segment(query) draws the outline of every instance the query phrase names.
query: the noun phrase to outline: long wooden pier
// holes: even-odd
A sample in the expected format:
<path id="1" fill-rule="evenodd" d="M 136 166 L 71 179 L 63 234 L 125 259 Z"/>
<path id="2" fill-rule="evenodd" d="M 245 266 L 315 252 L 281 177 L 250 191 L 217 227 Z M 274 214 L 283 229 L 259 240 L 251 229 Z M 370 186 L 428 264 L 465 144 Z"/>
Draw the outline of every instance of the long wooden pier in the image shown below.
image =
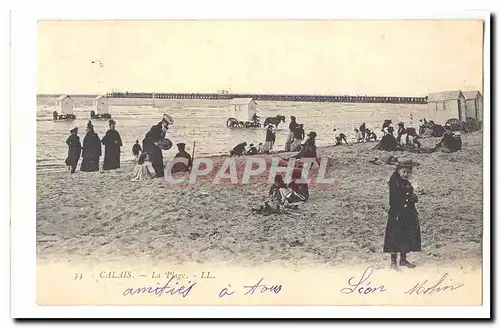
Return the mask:
<path id="1" fill-rule="evenodd" d="M 108 98 L 137 98 L 160 99 L 190 99 L 213 100 L 230 100 L 234 98 L 252 98 L 257 101 L 285 101 L 308 102 L 332 102 L 355 103 L 393 103 L 416 104 L 427 104 L 427 97 L 406 97 L 384 96 L 355 96 L 343 95 L 339 96 L 331 95 L 325 95 L 277 94 L 245 94 L 199 93 L 152 93 L 114 92 L 106 94 Z"/>

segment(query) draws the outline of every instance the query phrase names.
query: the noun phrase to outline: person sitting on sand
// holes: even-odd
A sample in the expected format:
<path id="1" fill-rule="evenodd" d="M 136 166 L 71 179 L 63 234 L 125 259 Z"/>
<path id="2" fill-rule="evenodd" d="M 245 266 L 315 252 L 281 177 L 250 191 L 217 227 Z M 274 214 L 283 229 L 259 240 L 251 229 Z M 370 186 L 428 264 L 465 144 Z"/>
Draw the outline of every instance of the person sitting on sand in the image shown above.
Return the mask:
<path id="1" fill-rule="evenodd" d="M 273 150 L 273 146 L 276 138 L 275 132 L 273 132 L 273 124 L 269 125 L 266 131 L 266 137 L 264 145 L 262 151 L 262 153 L 266 154 L 270 154 L 268 153 Z"/>
<path id="2" fill-rule="evenodd" d="M 305 132 L 303 128 L 304 125 L 302 124 L 297 124 L 294 131 L 294 137 L 293 142 L 290 148 L 291 151 L 296 151 L 299 149 L 302 142 L 305 136 Z"/>
<path id="3" fill-rule="evenodd" d="M 133 172 L 131 181 L 139 181 L 151 179 L 155 178 L 156 174 L 156 172 L 151 162 L 150 161 L 149 155 L 147 152 L 143 152 L 139 157 L 137 164 L 135 167 Z"/>
<path id="4" fill-rule="evenodd" d="M 309 192 L 307 183 L 296 182 L 301 178 L 302 171 L 299 169 L 295 169 L 292 173 L 292 181 L 287 184 L 283 181 L 282 175 L 277 175 L 275 178 L 275 182 L 271 188 L 269 192 L 269 196 L 271 200 L 277 202 L 286 208 L 289 207 L 293 207 L 301 204 L 305 202 L 309 199 Z"/>
<path id="5" fill-rule="evenodd" d="M 402 136 L 407 134 L 407 130 L 406 130 L 403 122 L 399 122 L 398 125 L 397 135 L 396 139 L 401 145 L 401 138 Z M 406 143 L 406 141 L 403 142 Z"/>
<path id="6" fill-rule="evenodd" d="M 75 174 L 76 167 L 81 155 L 82 146 L 81 145 L 80 139 L 78 135 L 78 128 L 76 127 L 69 131 L 71 133 L 66 142 L 68 146 L 68 154 L 67 158 L 65 162 L 68 167 L 70 167 L 70 172 Z"/>
<path id="7" fill-rule="evenodd" d="M 99 171 L 99 164 L 100 156 L 102 155 L 101 142 L 100 138 L 94 130 L 94 126 L 90 120 L 87 124 L 87 132 L 85 137 L 83 141 L 82 162 L 80 168 L 81 172 L 90 172 Z"/>
<path id="8" fill-rule="evenodd" d="M 356 129 L 354 129 L 356 142 L 359 142 L 357 143 L 364 141 L 364 137 L 363 136 L 359 130 L 359 129 L 354 128 Z"/>
<path id="9" fill-rule="evenodd" d="M 398 143 L 396 139 L 392 134 L 393 133 L 386 133 L 379 142 L 374 148 L 375 149 L 389 151 L 396 151 L 398 148 Z"/>
<path id="10" fill-rule="evenodd" d="M 173 165 L 171 169 L 171 173 L 184 172 L 188 172 L 191 170 L 192 164 L 192 159 L 190 154 L 185 151 L 185 143 L 178 143 L 177 145 L 178 149 L 178 153 L 176 154 L 174 158 L 183 158 L 187 160 L 187 163 L 177 162 Z"/>
<path id="11" fill-rule="evenodd" d="M 456 132 L 454 133 L 451 131 L 446 131 L 440 142 L 436 145 L 435 150 L 436 151 L 440 151 L 446 153 L 452 153 L 462 149 L 462 142 L 460 132 Z"/>
<path id="12" fill-rule="evenodd" d="M 366 140 L 369 141 L 377 141 L 377 135 L 372 131 L 368 129 L 366 129 Z"/>
<path id="13" fill-rule="evenodd" d="M 139 140 L 136 140 L 134 146 L 133 144 L 132 150 L 134 157 L 135 162 L 136 164 L 138 160 L 141 152 L 142 152 L 142 149 L 139 143 Z"/>
<path id="14" fill-rule="evenodd" d="M 257 150 L 259 154 L 262 153 L 263 144 L 261 143 L 258 144 L 258 149 Z"/>
<path id="15" fill-rule="evenodd" d="M 255 147 L 253 143 L 252 142 L 249 146 L 249 150 L 245 153 L 248 155 L 254 155 L 258 153 L 258 151 L 256 147 Z"/>
<path id="16" fill-rule="evenodd" d="M 393 120 L 385 120 L 383 124 L 382 129 L 381 129 L 384 134 L 385 136 L 385 134 L 389 133 L 388 128 L 391 127 L 392 121 Z"/>
<path id="17" fill-rule="evenodd" d="M 335 142 L 336 147 L 338 145 L 342 145 L 342 144 L 344 141 L 346 145 L 347 144 L 347 140 L 345 134 L 336 132 L 338 130 L 334 129 L 333 131 L 334 133 L 336 144 Z"/>
<path id="18" fill-rule="evenodd" d="M 383 252 L 391 254 L 391 269 L 397 269 L 397 253 L 400 253 L 400 258 L 399 265 L 413 268 L 416 266 L 407 260 L 407 252 L 421 252 L 421 235 L 417 209 L 414 205 L 419 201 L 410 182 L 411 177 L 414 167 L 420 165 L 410 160 L 398 162 L 397 166 L 389 181 L 389 209 L 384 241 Z"/>
<path id="19" fill-rule="evenodd" d="M 245 154 L 245 147 L 247 146 L 247 142 L 243 142 L 238 144 L 230 151 L 230 157 L 237 155 L 239 157 Z"/>

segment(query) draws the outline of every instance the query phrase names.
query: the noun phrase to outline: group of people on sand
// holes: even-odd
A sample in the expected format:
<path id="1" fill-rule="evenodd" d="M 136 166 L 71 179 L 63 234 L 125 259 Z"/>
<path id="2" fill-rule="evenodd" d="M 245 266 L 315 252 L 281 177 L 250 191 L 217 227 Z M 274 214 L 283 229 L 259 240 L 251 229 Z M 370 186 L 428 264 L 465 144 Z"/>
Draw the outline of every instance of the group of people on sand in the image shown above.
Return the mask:
<path id="1" fill-rule="evenodd" d="M 80 167 L 80 171 L 85 172 L 94 172 L 100 170 L 100 158 L 102 155 L 102 149 L 101 144 L 105 146 L 102 170 L 112 170 L 120 168 L 120 160 L 121 148 L 123 145 L 121 137 L 119 133 L 116 129 L 116 122 L 112 119 L 109 120 L 109 129 L 101 140 L 95 131 L 91 120 L 87 124 L 86 133 L 82 144 L 78 135 L 78 128 L 76 127 L 70 130 L 70 135 L 66 141 L 68 148 L 68 155 L 64 163 L 69 167 L 71 173 L 75 173 L 77 165 L 81 156 L 82 160 Z M 162 120 L 156 124 L 152 126 L 146 134 L 141 146 L 137 139 L 132 148 L 136 166 L 132 174 L 132 180 L 136 181 L 164 176 L 164 166 L 162 149 L 168 149 L 172 146 L 170 140 L 166 138 L 166 133 L 169 125 L 173 124 L 173 119 L 169 116 L 165 114 Z M 185 143 L 177 143 L 178 152 L 174 158 L 183 158 L 186 160 L 177 162 L 171 167 L 172 173 L 190 171 L 192 164 L 192 159 L 190 154 L 185 151 Z"/>
<path id="2" fill-rule="evenodd" d="M 405 126 L 403 122 L 398 123 L 397 131 L 391 126 L 392 122 L 391 120 L 386 120 L 383 125 L 382 130 L 384 134 L 378 144 L 373 148 L 376 149 L 390 151 L 405 151 L 417 153 L 430 153 L 438 151 L 449 153 L 456 152 L 462 148 L 461 132 L 457 131 L 453 131 L 446 126 L 441 141 L 431 148 L 424 148 L 419 141 L 420 137 L 415 128 Z"/>
<path id="3" fill-rule="evenodd" d="M 111 170 L 120 168 L 120 148 L 123 146 L 120 134 L 116 129 L 116 123 L 112 118 L 109 122 L 109 129 L 101 140 L 95 130 L 91 121 L 87 122 L 86 133 L 82 144 L 78 135 L 78 128 L 76 127 L 70 130 L 70 135 L 66 141 L 68 148 L 68 155 L 64 163 L 69 167 L 71 173 L 75 173 L 78 162 L 82 156 L 82 161 L 80 167 L 80 171 L 85 172 L 90 172 L 99 171 L 100 159 L 102 155 L 102 144 L 105 148 L 104 157 L 103 170 Z"/>
<path id="4" fill-rule="evenodd" d="M 132 149 L 136 161 L 136 165 L 132 173 L 132 181 L 138 181 L 155 178 L 160 178 L 164 177 L 165 171 L 165 166 L 163 156 L 163 150 L 167 150 L 171 148 L 172 144 L 170 140 L 166 137 L 169 126 L 174 123 L 173 118 L 164 113 L 162 120 L 150 127 L 142 142 L 142 149 L 137 139 Z M 192 166 L 192 156 L 186 150 L 186 143 L 177 143 L 178 151 L 174 158 L 181 158 L 186 160 L 176 162 L 171 168 L 171 173 L 184 172 L 190 171 Z"/>

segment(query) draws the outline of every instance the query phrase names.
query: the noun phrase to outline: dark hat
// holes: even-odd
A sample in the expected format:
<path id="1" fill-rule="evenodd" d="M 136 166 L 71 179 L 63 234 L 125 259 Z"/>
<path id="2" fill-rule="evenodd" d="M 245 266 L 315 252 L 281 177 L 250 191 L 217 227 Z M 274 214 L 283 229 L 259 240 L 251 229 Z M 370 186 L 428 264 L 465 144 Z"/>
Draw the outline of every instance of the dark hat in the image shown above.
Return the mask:
<path id="1" fill-rule="evenodd" d="M 314 138 L 318 135 L 316 133 L 312 131 L 313 132 L 309 132 L 309 134 L 307 136 Z"/>
<path id="2" fill-rule="evenodd" d="M 108 122 L 110 126 L 112 125 L 116 125 L 116 122 L 112 119 L 111 118 Z"/>
<path id="3" fill-rule="evenodd" d="M 420 164 L 410 159 L 411 160 L 398 160 L 397 165 L 399 167 L 415 167 L 420 165 Z"/>
<path id="4" fill-rule="evenodd" d="M 78 132 L 78 128 L 76 127 L 75 127 L 69 131 L 71 132 L 69 133 L 77 133 Z"/>
<path id="5" fill-rule="evenodd" d="M 92 129 L 93 129 L 94 125 L 93 127 L 92 121 L 89 120 L 87 124 L 87 128 Z"/>
<path id="6" fill-rule="evenodd" d="M 186 145 L 185 143 L 177 143 L 177 147 L 180 148 L 184 149 Z"/>
<path id="7" fill-rule="evenodd" d="M 398 125 L 399 126 L 404 126 L 404 123 L 403 122 L 399 122 Z"/>
<path id="8" fill-rule="evenodd" d="M 297 118 L 295 116 L 291 116 L 291 119 L 294 120 Z"/>

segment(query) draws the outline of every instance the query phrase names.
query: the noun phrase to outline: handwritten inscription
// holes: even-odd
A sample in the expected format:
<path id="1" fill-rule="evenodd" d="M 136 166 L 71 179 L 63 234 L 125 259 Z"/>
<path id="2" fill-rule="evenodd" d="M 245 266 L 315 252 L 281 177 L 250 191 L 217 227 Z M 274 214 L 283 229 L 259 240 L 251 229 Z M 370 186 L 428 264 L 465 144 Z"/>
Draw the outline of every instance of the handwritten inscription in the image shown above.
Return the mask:
<path id="1" fill-rule="evenodd" d="M 448 275 L 446 272 L 440 279 L 439 281 L 434 284 L 430 283 L 426 280 L 422 282 L 418 282 L 415 286 L 405 292 L 405 294 L 412 295 L 418 295 L 422 294 L 429 295 L 445 291 L 452 291 L 462 287 L 464 284 L 452 285 L 445 285 L 444 282 Z"/>
<path id="2" fill-rule="evenodd" d="M 246 292 L 244 294 L 245 296 L 250 295 L 254 295 L 254 293 L 261 294 L 279 294 L 282 289 L 282 285 L 267 285 L 263 283 L 264 279 L 265 278 L 261 278 L 258 282 L 252 285 L 248 285 L 242 286 Z M 218 295 L 220 298 L 233 295 L 235 292 L 229 284 L 228 287 L 221 289 Z"/>
<path id="3" fill-rule="evenodd" d="M 281 291 L 282 285 L 278 285 L 266 286 L 263 282 L 264 278 L 261 278 L 256 284 L 249 286 L 245 286 L 243 287 L 248 289 L 245 295 L 249 295 L 247 294 L 253 295 L 255 291 L 262 293 L 269 292 L 277 294 Z"/>
<path id="4" fill-rule="evenodd" d="M 351 287 L 342 288 L 340 291 L 344 294 L 350 294 L 356 292 L 360 294 L 371 294 L 379 292 L 385 292 L 386 290 L 385 285 L 375 286 L 371 285 L 371 281 L 367 281 L 371 276 L 373 272 L 373 266 L 368 266 L 363 273 L 359 279 L 353 276 L 348 281 L 348 285 Z"/>
<path id="5" fill-rule="evenodd" d="M 187 297 L 196 285 L 196 282 L 188 281 L 187 285 L 180 284 L 177 282 L 173 283 L 174 277 L 172 277 L 163 285 L 151 286 L 132 288 L 128 288 L 123 292 L 123 296 L 131 296 L 141 294 L 154 294 L 157 296 L 162 296 L 164 293 L 172 295 L 179 295 L 183 297 Z"/>

